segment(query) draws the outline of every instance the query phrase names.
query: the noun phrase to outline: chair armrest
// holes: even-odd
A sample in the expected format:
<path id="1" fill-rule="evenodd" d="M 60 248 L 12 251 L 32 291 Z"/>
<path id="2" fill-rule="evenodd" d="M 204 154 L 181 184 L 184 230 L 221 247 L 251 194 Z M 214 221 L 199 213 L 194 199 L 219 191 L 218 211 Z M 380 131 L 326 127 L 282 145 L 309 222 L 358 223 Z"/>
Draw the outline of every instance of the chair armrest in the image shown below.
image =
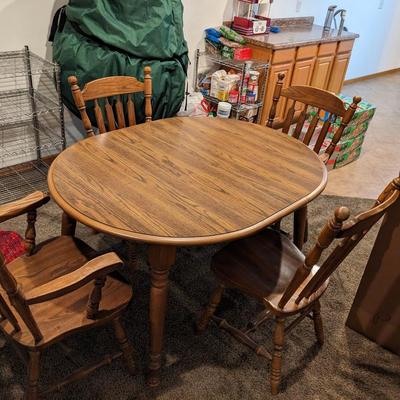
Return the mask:
<path id="1" fill-rule="evenodd" d="M 49 195 L 39 191 L 37 191 L 21 199 L 6 204 L 0 205 L 0 223 L 15 217 L 36 209 L 47 203 L 50 199 Z"/>
<path id="2" fill-rule="evenodd" d="M 30 290 L 26 293 L 23 293 L 25 300 L 28 305 L 40 303 L 59 297 L 78 289 L 97 277 L 106 275 L 122 266 L 123 263 L 116 253 L 110 252 L 92 259 L 76 270 L 68 274 L 59 277 L 47 283 Z"/>

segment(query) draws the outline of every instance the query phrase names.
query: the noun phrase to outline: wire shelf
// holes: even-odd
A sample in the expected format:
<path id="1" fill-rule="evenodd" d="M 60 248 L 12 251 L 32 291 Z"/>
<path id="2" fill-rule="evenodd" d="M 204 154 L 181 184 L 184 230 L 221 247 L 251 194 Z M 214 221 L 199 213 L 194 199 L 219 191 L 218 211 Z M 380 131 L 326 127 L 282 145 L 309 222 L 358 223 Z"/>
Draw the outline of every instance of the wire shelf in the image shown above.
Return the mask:
<path id="1" fill-rule="evenodd" d="M 204 56 L 210 61 L 223 66 L 234 69 L 241 70 L 245 67 L 245 63 L 249 61 L 237 60 L 233 60 L 223 57 L 218 54 L 211 54 L 207 52 L 203 52 L 198 55 L 200 56 Z M 269 67 L 269 63 L 259 61 L 249 60 L 251 63 L 251 69 L 265 69 Z"/>
<path id="2" fill-rule="evenodd" d="M 30 62 L 30 73 L 33 75 L 41 75 L 46 74 L 49 76 L 54 76 L 54 73 L 60 71 L 59 65 L 45 60 L 33 53 L 29 51 L 29 53 L 25 50 L 2 52 L 0 54 L 0 74 L 2 78 L 7 78 L 26 77 L 27 71 L 27 62 Z"/>
<path id="3" fill-rule="evenodd" d="M 263 106 L 263 102 L 257 102 L 253 104 L 244 104 L 244 103 L 239 105 L 236 103 L 231 103 L 232 105 L 232 110 L 236 112 L 240 112 L 248 110 L 255 109 L 259 108 Z M 221 100 L 218 99 L 218 98 L 203 94 L 203 97 L 208 101 L 215 104 L 219 103 Z"/>
<path id="4" fill-rule="evenodd" d="M 37 190 L 47 192 L 47 174 L 48 166 L 44 161 L 28 162 L 18 166 L 8 167 L 0 170 L 0 205 L 25 196 Z"/>
<path id="5" fill-rule="evenodd" d="M 0 129 L 32 122 L 34 115 L 38 117 L 46 113 L 60 113 L 60 106 L 55 101 L 44 94 L 34 91 L 33 96 L 25 89 L 16 89 L 18 90 L 4 91 L 0 92 Z M 32 102 L 34 102 L 36 107 L 35 111 L 32 111 Z"/>
<path id="6" fill-rule="evenodd" d="M 47 160 L 62 151 L 65 147 L 65 139 L 63 106 L 60 93 L 60 69 L 58 65 L 45 60 L 29 51 L 27 45 L 22 51 L 0 52 L 0 204 L 5 202 L 14 200 L 32 191 L 46 189 Z"/>

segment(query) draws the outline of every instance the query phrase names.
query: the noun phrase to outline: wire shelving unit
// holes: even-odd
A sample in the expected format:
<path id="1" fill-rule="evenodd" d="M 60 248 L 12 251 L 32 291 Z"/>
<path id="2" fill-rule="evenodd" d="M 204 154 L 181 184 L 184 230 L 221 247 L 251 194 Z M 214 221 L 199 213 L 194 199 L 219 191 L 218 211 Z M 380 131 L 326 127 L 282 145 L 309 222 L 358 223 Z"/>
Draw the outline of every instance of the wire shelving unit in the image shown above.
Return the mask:
<path id="1" fill-rule="evenodd" d="M 60 92 L 60 69 L 58 65 L 43 59 L 32 53 L 26 45 L 22 51 L 0 52 L 0 204 L 15 200 L 35 190 L 47 190 L 46 179 L 48 166 L 57 154 L 66 147 L 63 108 Z"/>

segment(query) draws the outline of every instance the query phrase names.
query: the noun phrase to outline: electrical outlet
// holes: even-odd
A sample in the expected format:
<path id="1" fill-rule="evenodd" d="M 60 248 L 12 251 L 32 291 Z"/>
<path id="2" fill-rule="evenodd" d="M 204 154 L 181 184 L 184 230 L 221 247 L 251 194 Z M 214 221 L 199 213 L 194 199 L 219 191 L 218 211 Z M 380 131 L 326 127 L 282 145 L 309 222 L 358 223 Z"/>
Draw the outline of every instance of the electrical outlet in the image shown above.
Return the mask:
<path id="1" fill-rule="evenodd" d="M 386 0 L 379 0 L 378 9 L 383 9 L 385 1 Z"/>
<path id="2" fill-rule="evenodd" d="M 296 7 L 296 13 L 299 13 L 301 11 L 302 5 L 302 0 L 297 0 Z"/>

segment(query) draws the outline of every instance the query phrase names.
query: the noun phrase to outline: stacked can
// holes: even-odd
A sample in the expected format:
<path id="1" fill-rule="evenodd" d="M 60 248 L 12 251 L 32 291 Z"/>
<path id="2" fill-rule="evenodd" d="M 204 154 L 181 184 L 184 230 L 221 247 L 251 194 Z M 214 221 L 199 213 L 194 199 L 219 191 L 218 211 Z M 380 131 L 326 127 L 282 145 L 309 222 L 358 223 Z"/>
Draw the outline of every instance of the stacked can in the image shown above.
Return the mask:
<path id="1" fill-rule="evenodd" d="M 260 73 L 257 71 L 249 71 L 249 77 L 246 96 L 246 102 L 249 104 L 253 104 L 257 101 L 258 95 L 258 85 Z"/>

